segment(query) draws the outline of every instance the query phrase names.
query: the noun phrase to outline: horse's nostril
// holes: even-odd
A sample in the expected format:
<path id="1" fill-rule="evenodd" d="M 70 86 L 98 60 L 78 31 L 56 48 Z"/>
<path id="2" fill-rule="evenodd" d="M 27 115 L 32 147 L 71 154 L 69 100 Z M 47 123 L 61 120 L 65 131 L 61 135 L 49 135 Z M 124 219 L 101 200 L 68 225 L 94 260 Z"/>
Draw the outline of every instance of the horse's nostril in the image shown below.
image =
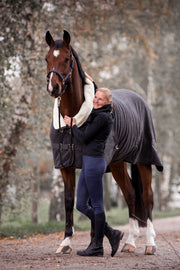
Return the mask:
<path id="1" fill-rule="evenodd" d="M 57 83 L 53 88 L 53 90 L 57 91 L 58 89 L 59 91 L 59 85 Z"/>
<path id="2" fill-rule="evenodd" d="M 59 93 L 59 85 L 57 84 L 53 86 L 53 90 L 51 92 L 52 97 L 53 96 L 57 96 Z"/>

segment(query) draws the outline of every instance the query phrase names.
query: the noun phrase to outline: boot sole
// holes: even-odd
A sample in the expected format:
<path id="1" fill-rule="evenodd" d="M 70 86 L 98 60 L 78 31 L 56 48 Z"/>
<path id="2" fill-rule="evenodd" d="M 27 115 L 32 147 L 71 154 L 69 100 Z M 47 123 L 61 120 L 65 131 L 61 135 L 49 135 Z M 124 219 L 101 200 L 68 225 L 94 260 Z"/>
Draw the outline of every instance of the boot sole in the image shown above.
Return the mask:
<path id="1" fill-rule="evenodd" d="M 84 254 L 77 252 L 78 257 L 79 256 L 88 257 L 103 257 L 103 254 Z"/>

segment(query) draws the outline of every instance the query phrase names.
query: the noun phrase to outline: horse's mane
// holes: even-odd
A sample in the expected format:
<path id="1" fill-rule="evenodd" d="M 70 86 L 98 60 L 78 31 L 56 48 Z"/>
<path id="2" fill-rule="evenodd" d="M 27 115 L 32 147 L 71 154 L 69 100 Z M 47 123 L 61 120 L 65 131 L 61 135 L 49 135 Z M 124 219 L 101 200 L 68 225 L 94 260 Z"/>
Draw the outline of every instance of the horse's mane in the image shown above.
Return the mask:
<path id="1" fill-rule="evenodd" d="M 84 87 L 85 81 L 85 74 L 82 68 L 81 63 L 80 64 L 79 58 L 75 50 L 71 47 L 72 52 L 77 64 L 79 73 L 81 78 L 82 78 L 83 85 Z"/>

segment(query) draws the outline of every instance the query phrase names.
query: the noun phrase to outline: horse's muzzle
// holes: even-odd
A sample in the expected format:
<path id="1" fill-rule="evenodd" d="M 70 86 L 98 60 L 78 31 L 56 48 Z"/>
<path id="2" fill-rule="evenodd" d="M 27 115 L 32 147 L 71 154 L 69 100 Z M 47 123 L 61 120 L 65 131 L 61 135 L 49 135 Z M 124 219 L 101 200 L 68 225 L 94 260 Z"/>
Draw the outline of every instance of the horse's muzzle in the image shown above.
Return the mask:
<path id="1" fill-rule="evenodd" d="M 49 84 L 47 84 L 47 90 L 50 96 L 55 97 L 55 98 L 59 96 L 60 96 L 60 91 L 59 86 L 57 83 L 54 87 L 53 85 L 53 89 L 52 92 L 49 88 Z"/>

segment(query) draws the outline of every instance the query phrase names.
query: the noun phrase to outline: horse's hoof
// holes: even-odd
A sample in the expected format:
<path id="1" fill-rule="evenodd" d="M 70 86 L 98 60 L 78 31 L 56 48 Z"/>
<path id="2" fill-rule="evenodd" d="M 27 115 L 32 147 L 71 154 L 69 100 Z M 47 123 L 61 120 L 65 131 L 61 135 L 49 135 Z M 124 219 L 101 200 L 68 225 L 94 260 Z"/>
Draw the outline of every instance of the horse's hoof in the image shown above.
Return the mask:
<path id="1" fill-rule="evenodd" d="M 56 255 L 61 254 L 70 254 L 72 250 L 73 249 L 69 246 L 59 246 L 59 247 L 56 251 Z"/>
<path id="2" fill-rule="evenodd" d="M 121 251 L 121 252 L 132 253 L 135 251 L 135 247 L 133 245 L 125 243 Z"/>
<path id="3" fill-rule="evenodd" d="M 156 246 L 146 246 L 145 253 L 145 255 L 154 255 L 156 251 Z"/>

